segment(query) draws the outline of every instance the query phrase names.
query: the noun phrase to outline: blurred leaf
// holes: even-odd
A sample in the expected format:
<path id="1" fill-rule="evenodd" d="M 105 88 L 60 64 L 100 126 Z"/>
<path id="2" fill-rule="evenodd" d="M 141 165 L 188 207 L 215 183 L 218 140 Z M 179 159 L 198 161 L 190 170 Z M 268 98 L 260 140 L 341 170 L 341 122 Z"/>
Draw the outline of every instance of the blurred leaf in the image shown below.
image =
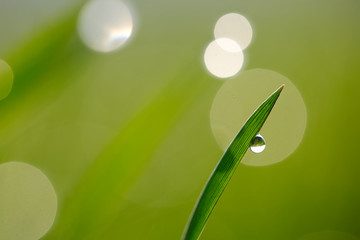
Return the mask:
<path id="1" fill-rule="evenodd" d="M 125 194 L 135 180 L 142 172 L 145 165 L 151 158 L 170 130 L 182 115 L 199 97 L 199 92 L 205 92 L 207 79 L 200 77 L 196 67 L 189 70 L 188 66 L 182 73 L 179 81 L 178 75 L 156 96 L 124 127 L 119 130 L 117 136 L 107 146 L 87 170 L 64 203 L 60 216 L 58 224 L 46 239 L 51 239 L 56 236 L 66 239 L 100 239 L 108 224 L 116 218 Z"/>
<path id="2" fill-rule="evenodd" d="M 29 121 L 30 115 L 36 114 L 34 109 L 46 105 L 49 101 L 49 96 L 54 98 L 55 94 L 47 89 L 44 92 L 45 86 L 52 86 L 59 93 L 66 85 L 69 81 L 58 81 L 54 76 L 59 75 L 59 70 L 64 64 L 64 58 L 60 58 L 70 41 L 73 37 L 76 24 L 75 11 L 70 14 L 66 14 L 63 18 L 51 23 L 46 29 L 40 29 L 31 36 L 21 45 L 10 51 L 5 59 L 12 69 L 14 74 L 13 86 L 9 96 L 0 102 L 0 110 L 4 116 L 0 120 L 0 129 L 1 131 L 0 142 L 4 140 L 13 133 L 26 125 Z"/>
<path id="3" fill-rule="evenodd" d="M 283 85 L 277 90 L 254 112 L 241 129 L 228 148 L 220 160 L 202 192 L 190 218 L 188 225 L 183 236 L 183 240 L 194 240 L 199 238 L 211 213 L 224 190 L 231 178 L 237 166 L 250 146 L 252 140 L 260 130 L 266 120 L 279 96 L 284 86 Z"/>
<path id="4" fill-rule="evenodd" d="M 56 22 L 50 24 L 45 30 L 41 29 L 36 33 L 27 39 L 22 46 L 19 46 L 10 53 L 8 57 L 5 58 L 14 71 L 16 80 L 14 83 L 15 91 L 11 95 L 17 95 L 27 88 L 32 87 L 37 80 L 37 77 L 49 71 L 50 67 L 55 66 L 59 66 L 59 62 L 56 62 L 56 57 L 63 53 L 65 47 L 73 36 L 76 25 L 76 12 L 72 12 L 71 14 L 68 14 Z"/>

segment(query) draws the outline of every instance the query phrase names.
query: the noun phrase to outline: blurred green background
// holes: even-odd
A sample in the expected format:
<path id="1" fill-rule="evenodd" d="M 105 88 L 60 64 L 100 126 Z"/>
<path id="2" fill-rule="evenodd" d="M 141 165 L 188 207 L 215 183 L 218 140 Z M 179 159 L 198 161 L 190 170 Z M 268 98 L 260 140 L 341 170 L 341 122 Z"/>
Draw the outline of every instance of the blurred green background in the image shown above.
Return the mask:
<path id="1" fill-rule="evenodd" d="M 253 240 L 278 239 L 360 239 L 360 162 L 356 149 L 359 136 L 360 42 L 360 2 L 356 0 L 331 1 L 249 1 L 228 0 L 220 1 L 139 1 L 127 1 L 134 13 L 135 22 L 133 34 L 125 47 L 117 51 L 105 54 L 92 51 L 82 43 L 77 33 L 76 24 L 78 13 L 84 1 L 27 0 L 1 0 L 0 5 L 0 57 L 10 65 L 14 74 L 13 87 L 8 97 L 0 101 L 0 163 L 15 161 L 28 163 L 38 168 L 49 178 L 57 194 L 58 206 L 55 222 L 43 239 L 179 239 L 198 196 L 206 181 L 222 154 L 211 132 L 209 114 L 213 98 L 225 80 L 219 80 L 208 73 L 203 62 L 203 54 L 208 43 L 213 40 L 213 28 L 218 18 L 229 12 L 241 13 L 248 18 L 254 30 L 253 42 L 245 51 L 245 63 L 242 69 L 263 68 L 275 71 L 289 78 L 300 91 L 307 109 L 307 127 L 302 142 L 296 151 L 284 161 L 273 165 L 258 167 L 240 165 L 210 218 L 201 239 L 244 239 Z M 327 231 L 325 235 L 315 235 L 310 234 Z"/>

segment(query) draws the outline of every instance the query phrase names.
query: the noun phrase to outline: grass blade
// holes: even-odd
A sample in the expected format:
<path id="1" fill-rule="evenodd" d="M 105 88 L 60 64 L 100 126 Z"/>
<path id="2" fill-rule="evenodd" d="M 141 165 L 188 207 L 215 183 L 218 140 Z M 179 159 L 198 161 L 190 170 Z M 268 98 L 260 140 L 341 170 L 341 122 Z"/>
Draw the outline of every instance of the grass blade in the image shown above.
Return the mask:
<path id="1" fill-rule="evenodd" d="M 240 161 L 248 149 L 252 140 L 260 130 L 266 120 L 285 85 L 283 85 L 278 89 L 268 98 L 264 101 L 250 117 L 240 130 L 222 157 L 209 179 L 200 196 L 187 225 L 183 236 L 183 240 L 195 240 L 199 238 L 211 213 Z"/>

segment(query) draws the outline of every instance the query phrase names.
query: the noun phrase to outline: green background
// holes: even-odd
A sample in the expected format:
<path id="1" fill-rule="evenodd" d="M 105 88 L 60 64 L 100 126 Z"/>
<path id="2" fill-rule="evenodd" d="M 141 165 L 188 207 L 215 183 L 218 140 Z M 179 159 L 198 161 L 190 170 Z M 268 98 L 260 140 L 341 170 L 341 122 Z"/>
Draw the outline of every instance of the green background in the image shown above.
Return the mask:
<path id="1" fill-rule="evenodd" d="M 356 0 L 284 1 L 232 1 L 164 1 L 128 1 L 136 13 L 135 30 L 127 47 L 115 52 L 106 54 L 95 53 L 83 45 L 76 32 L 76 17 L 83 1 L 4 0 L 0 2 L 0 57 L 12 67 L 14 74 L 13 88 L 9 96 L 0 102 L 0 163 L 15 161 L 26 162 L 41 169 L 51 181 L 57 193 L 59 205 L 55 223 L 44 239 L 179 239 L 195 202 L 203 186 L 222 154 L 211 133 L 209 115 L 213 98 L 223 82 L 208 73 L 203 63 L 203 54 L 207 45 L 213 38 L 213 28 L 218 18 L 229 12 L 241 13 L 248 18 L 254 30 L 253 42 L 245 51 L 246 59 L 243 69 L 262 68 L 273 70 L 287 77 L 295 84 L 302 95 L 307 109 L 307 126 L 302 143 L 292 155 L 280 163 L 264 167 L 255 167 L 240 165 L 210 218 L 201 239 L 285 239 L 298 239 L 310 233 L 328 230 L 346 232 L 360 238 L 360 163 L 357 151 L 359 134 L 360 26 L 360 2 Z"/>

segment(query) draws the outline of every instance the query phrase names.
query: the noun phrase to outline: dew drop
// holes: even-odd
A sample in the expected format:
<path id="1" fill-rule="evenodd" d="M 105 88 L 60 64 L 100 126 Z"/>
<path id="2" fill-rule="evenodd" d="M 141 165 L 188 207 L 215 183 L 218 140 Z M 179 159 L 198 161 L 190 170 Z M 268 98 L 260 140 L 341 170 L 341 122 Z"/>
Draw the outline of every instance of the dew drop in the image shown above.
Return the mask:
<path id="1" fill-rule="evenodd" d="M 266 146 L 265 139 L 259 134 L 258 134 L 252 139 L 251 143 L 250 148 L 251 151 L 255 153 L 259 153 L 263 152 Z"/>

